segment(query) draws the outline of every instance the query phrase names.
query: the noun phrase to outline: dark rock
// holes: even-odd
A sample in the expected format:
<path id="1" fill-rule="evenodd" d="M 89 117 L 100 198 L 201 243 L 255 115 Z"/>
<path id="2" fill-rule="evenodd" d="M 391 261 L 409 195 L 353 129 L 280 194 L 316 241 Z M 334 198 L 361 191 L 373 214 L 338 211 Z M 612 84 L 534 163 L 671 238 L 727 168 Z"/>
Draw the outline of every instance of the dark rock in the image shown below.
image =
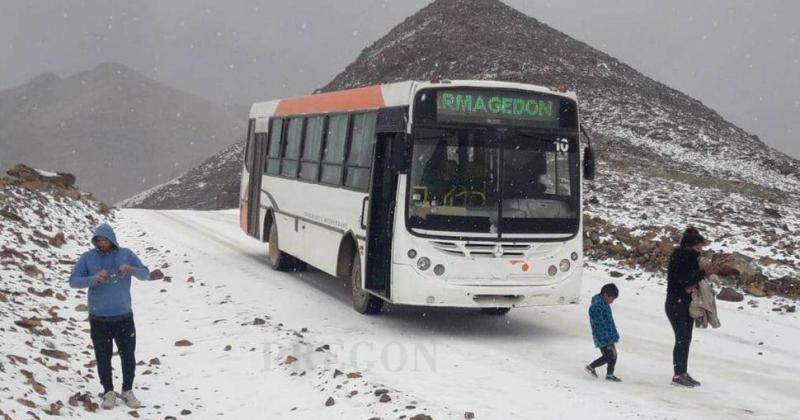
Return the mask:
<path id="1" fill-rule="evenodd" d="M 335 399 L 334 401 L 333 397 L 329 397 L 325 402 L 325 406 L 328 407 L 335 405 Z"/>
<path id="2" fill-rule="evenodd" d="M 745 290 L 747 293 L 753 296 L 758 297 L 763 297 L 767 296 L 766 292 L 760 286 L 755 284 L 750 284 L 752 285 L 747 286 Z"/>
<path id="3" fill-rule="evenodd" d="M 70 355 L 64 351 L 48 349 L 42 349 L 41 348 L 40 353 L 48 357 L 59 359 L 61 360 L 68 361 L 70 357 Z"/>
<path id="4" fill-rule="evenodd" d="M 264 319 L 256 317 L 253 321 L 253 325 L 263 325 L 267 322 Z"/>
<path id="5" fill-rule="evenodd" d="M 49 245 L 55 247 L 59 248 L 65 244 L 66 242 L 65 236 L 64 236 L 63 232 L 60 232 L 48 240 Z"/>
<path id="6" fill-rule="evenodd" d="M 717 299 L 725 301 L 734 302 L 740 302 L 744 300 L 744 295 L 738 292 L 730 287 L 723 287 L 717 296 Z"/>
<path id="7" fill-rule="evenodd" d="M 192 342 L 186 339 L 182 339 L 175 342 L 174 345 L 177 347 L 186 347 L 191 346 L 194 344 Z"/>
<path id="8" fill-rule="evenodd" d="M 159 269 L 156 269 L 150 272 L 149 280 L 160 280 L 164 278 L 164 276 L 163 272 Z"/>
<path id="9" fill-rule="evenodd" d="M 392 400 L 389 394 L 387 393 L 385 393 L 381 395 L 378 402 L 385 403 L 392 401 Z"/>
<path id="10" fill-rule="evenodd" d="M 10 220 L 24 224 L 25 224 L 24 220 L 18 215 L 12 211 L 8 209 L 4 209 L 0 210 L 0 216 Z"/>
<path id="11" fill-rule="evenodd" d="M 608 274 L 613 278 L 619 278 L 624 276 L 624 274 L 620 272 L 616 271 L 612 271 Z"/>

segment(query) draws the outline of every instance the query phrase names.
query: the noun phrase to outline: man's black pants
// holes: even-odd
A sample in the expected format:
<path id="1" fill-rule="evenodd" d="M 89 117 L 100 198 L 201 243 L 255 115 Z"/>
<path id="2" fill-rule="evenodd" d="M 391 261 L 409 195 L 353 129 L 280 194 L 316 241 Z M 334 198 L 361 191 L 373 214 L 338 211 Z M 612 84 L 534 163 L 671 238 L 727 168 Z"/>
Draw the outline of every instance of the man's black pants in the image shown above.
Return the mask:
<path id="1" fill-rule="evenodd" d="M 90 318 L 91 334 L 96 359 L 98 375 L 105 393 L 114 389 L 113 385 L 112 368 L 111 362 L 113 353 L 113 345 L 112 341 L 116 343 L 122 366 L 123 379 L 122 392 L 132 389 L 136 363 L 135 355 L 136 339 L 136 332 L 132 313 L 130 316 L 119 319 L 107 320 L 96 318 Z"/>
<path id="2" fill-rule="evenodd" d="M 689 311 L 689 302 L 685 299 L 675 302 L 666 301 L 665 310 L 673 330 L 675 338 L 675 344 L 673 350 L 673 357 L 674 375 L 680 375 L 687 373 L 689 352 L 692 336 L 694 321 L 690 316 Z"/>
<path id="3" fill-rule="evenodd" d="M 591 363 L 589 367 L 597 368 L 607 363 L 607 375 L 613 375 L 617 359 L 617 354 L 614 344 L 608 346 L 600 348 L 602 356 Z"/>

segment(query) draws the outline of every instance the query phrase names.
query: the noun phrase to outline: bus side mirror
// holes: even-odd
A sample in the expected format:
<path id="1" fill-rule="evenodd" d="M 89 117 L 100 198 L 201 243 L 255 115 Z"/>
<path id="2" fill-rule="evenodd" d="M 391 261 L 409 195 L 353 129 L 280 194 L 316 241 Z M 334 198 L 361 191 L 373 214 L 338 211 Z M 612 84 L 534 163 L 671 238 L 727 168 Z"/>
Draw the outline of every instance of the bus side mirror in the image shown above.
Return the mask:
<path id="1" fill-rule="evenodd" d="M 583 171 L 584 179 L 589 180 L 594 180 L 595 174 L 595 161 L 592 148 L 587 146 L 584 150 Z"/>

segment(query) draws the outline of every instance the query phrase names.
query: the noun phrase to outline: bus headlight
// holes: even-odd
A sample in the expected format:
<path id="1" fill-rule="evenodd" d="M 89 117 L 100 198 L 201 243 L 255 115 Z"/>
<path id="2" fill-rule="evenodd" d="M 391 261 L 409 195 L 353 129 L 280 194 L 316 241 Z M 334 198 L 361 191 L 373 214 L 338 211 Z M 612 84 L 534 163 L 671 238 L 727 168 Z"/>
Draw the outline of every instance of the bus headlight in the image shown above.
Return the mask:
<path id="1" fill-rule="evenodd" d="M 417 262 L 417 268 L 423 271 L 427 270 L 431 266 L 431 262 L 429 258 L 422 256 Z"/>
<path id="2" fill-rule="evenodd" d="M 577 261 L 578 257 L 579 257 L 577 253 L 578 252 L 572 252 L 571 254 L 571 258 L 573 261 Z"/>
<path id="3" fill-rule="evenodd" d="M 557 274 L 558 270 L 556 266 L 550 266 L 548 269 L 548 273 L 550 276 L 554 276 Z"/>
<path id="4" fill-rule="evenodd" d="M 440 276 L 444 274 L 445 272 L 445 268 L 443 265 L 439 264 L 435 265 L 433 271 L 436 275 Z"/>
<path id="5" fill-rule="evenodd" d="M 569 260 L 565 259 L 564 259 L 560 261 L 559 267 L 562 272 L 565 272 L 569 270 L 570 268 L 570 264 Z"/>
<path id="6" fill-rule="evenodd" d="M 417 251 L 413 249 L 409 249 L 407 253 L 408 257 L 411 259 L 415 258 L 417 255 Z"/>

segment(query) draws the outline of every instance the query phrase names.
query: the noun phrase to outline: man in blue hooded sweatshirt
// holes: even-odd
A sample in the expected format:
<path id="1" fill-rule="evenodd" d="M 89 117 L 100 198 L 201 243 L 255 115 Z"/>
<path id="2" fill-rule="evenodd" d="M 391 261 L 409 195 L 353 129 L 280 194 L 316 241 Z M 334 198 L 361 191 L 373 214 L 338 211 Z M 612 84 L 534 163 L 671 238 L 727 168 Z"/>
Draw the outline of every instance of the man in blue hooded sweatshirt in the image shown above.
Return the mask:
<path id="1" fill-rule="evenodd" d="M 116 396 L 113 385 L 111 360 L 113 351 L 112 341 L 116 342 L 122 365 L 123 381 L 121 397 L 130 408 L 137 408 L 141 405 L 132 392 L 136 361 L 135 357 L 136 335 L 131 303 L 131 275 L 142 280 L 149 280 L 149 270 L 130 249 L 122 248 L 118 245 L 114 231 L 108 224 L 103 224 L 96 229 L 92 239 L 93 249 L 84 253 L 77 262 L 70 277 L 69 281 L 71 288 L 88 288 L 88 306 L 92 340 L 96 359 L 98 375 L 103 389 L 103 408 L 110 409 L 116 406 Z"/>

